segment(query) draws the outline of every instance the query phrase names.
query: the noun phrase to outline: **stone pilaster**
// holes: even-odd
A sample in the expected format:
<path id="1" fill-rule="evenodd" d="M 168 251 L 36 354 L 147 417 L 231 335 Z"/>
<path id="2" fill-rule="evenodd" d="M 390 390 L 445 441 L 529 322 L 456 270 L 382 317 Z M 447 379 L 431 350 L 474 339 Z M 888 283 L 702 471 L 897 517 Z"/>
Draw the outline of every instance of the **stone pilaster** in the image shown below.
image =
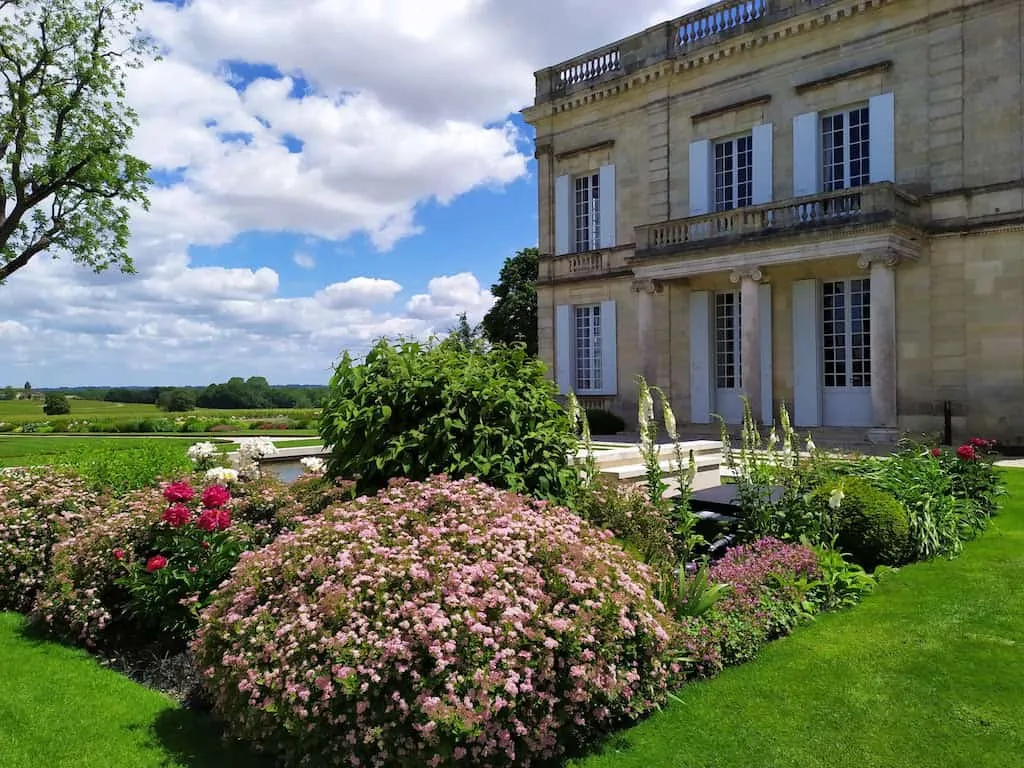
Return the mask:
<path id="1" fill-rule="evenodd" d="M 760 297 L 759 284 L 765 279 L 761 270 L 755 266 L 734 271 L 730 276 L 731 283 L 740 285 L 741 357 L 741 376 L 742 390 L 749 403 L 754 420 L 760 422 L 762 411 L 762 390 L 760 312 Z"/>
<path id="2" fill-rule="evenodd" d="M 899 262 L 899 256 L 889 249 L 862 254 L 858 260 L 858 266 L 870 272 L 870 320 L 871 396 L 874 427 L 869 433 L 869 439 L 875 442 L 894 442 L 898 437 L 896 319 L 895 268 Z"/>
<path id="3" fill-rule="evenodd" d="M 657 382 L 657 365 L 658 351 L 656 347 L 656 342 L 654 324 L 654 295 L 662 293 L 663 287 L 660 281 L 645 279 L 633 280 L 632 287 L 637 296 L 637 338 L 640 366 L 640 372 L 648 382 L 653 383 Z"/>

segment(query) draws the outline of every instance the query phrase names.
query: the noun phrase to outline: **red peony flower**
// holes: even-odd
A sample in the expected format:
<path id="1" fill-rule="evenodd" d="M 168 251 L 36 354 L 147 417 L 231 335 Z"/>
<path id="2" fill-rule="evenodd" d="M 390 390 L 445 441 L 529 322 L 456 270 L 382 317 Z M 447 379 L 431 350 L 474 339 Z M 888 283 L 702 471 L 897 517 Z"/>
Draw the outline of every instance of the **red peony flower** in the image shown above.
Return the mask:
<path id="1" fill-rule="evenodd" d="M 217 510 L 211 509 L 204 509 L 197 520 L 196 525 L 200 530 L 210 532 L 218 530 Z"/>
<path id="2" fill-rule="evenodd" d="M 161 555 L 156 555 L 149 558 L 146 564 L 146 570 L 151 573 L 161 570 L 167 565 L 167 558 Z"/>
<path id="3" fill-rule="evenodd" d="M 205 507 L 213 509 L 218 509 L 224 506 L 231 498 L 230 491 L 225 486 L 219 485 L 212 485 L 205 489 L 202 495 L 202 502 Z"/>
<path id="4" fill-rule="evenodd" d="M 186 481 L 178 481 L 168 485 L 164 490 L 163 495 L 171 503 L 187 502 L 193 498 L 195 493 L 192 487 Z"/>
<path id="5" fill-rule="evenodd" d="M 978 437 L 974 437 L 968 441 L 968 445 L 981 450 L 986 451 L 990 449 L 993 445 L 992 441 Z"/>
<path id="6" fill-rule="evenodd" d="M 126 556 L 125 550 L 118 548 L 113 550 L 113 556 L 115 560 L 120 561 L 124 560 Z"/>
<path id="7" fill-rule="evenodd" d="M 205 551 L 205 549 L 209 549 L 210 545 L 208 541 L 203 541 L 201 542 L 201 546 Z"/>
<path id="8" fill-rule="evenodd" d="M 931 455 L 934 457 L 941 457 L 942 455 L 942 449 L 937 447 L 931 450 Z"/>
<path id="9" fill-rule="evenodd" d="M 228 530 L 231 526 L 231 516 L 229 511 L 222 509 L 217 511 L 217 526 L 219 530 Z"/>
<path id="10" fill-rule="evenodd" d="M 177 503 L 170 506 L 164 513 L 161 519 L 166 522 L 172 527 L 176 528 L 188 524 L 192 518 L 192 514 L 189 508 L 185 504 Z"/>
<path id="11" fill-rule="evenodd" d="M 961 460 L 968 461 L 973 461 L 978 457 L 974 446 L 970 444 L 963 444 L 957 450 L 957 455 Z"/>

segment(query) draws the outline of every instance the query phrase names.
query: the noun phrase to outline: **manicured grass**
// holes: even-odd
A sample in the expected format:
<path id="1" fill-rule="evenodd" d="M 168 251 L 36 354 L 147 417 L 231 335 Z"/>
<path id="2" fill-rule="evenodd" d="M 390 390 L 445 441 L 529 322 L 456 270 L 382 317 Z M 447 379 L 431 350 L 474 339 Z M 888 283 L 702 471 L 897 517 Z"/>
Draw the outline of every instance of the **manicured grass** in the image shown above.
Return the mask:
<path id="1" fill-rule="evenodd" d="M 280 409 L 221 410 L 198 408 L 187 413 L 170 413 L 160 410 L 155 404 L 128 404 L 69 398 L 71 413 L 57 417 L 48 417 L 43 412 L 43 400 L 0 400 L 0 422 L 20 424 L 51 419 L 71 420 L 118 421 L 138 421 L 150 418 L 236 418 L 269 419 L 294 413 L 291 409 Z M 310 409 L 297 409 L 301 412 L 309 413 Z"/>
<path id="2" fill-rule="evenodd" d="M 219 732 L 205 716 L 178 708 L 171 700 L 102 667 L 84 653 L 60 645 L 28 639 L 21 634 L 22 618 L 14 614 L 0 614 L 0 768 L 193 768 L 238 768 L 261 765 L 248 755 L 221 745 Z"/>
<path id="3" fill-rule="evenodd" d="M 578 768 L 804 768 L 1010 768 L 1024 763 L 1024 470 L 1006 471 L 1010 494 L 1003 511 L 984 538 L 968 544 L 960 559 L 912 565 L 883 581 L 874 594 L 856 609 L 825 617 L 770 646 L 756 662 L 725 671 L 719 678 L 685 687 L 663 712 L 610 740 L 601 754 L 571 763 Z"/>
<path id="4" fill-rule="evenodd" d="M 154 439 L 181 446 L 185 448 L 204 439 L 200 437 L 163 437 L 159 438 L 131 437 L 82 437 L 54 435 L 40 436 L 0 436 L 0 467 L 27 466 L 37 466 L 50 464 L 59 456 L 85 449 L 122 452 L 137 451 Z"/>

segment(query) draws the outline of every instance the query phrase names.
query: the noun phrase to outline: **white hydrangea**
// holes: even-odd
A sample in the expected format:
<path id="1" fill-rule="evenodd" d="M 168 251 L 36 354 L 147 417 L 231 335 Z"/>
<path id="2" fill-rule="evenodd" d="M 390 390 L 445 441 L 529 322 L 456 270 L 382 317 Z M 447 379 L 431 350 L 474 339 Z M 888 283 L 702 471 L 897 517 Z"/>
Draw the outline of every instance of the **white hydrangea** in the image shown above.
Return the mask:
<path id="1" fill-rule="evenodd" d="M 304 457 L 299 461 L 308 473 L 320 475 L 324 473 L 326 468 L 326 463 L 321 457 Z"/>
<path id="2" fill-rule="evenodd" d="M 260 477 L 259 460 L 276 455 L 278 451 L 271 440 L 266 437 L 257 437 L 255 438 L 244 438 L 239 442 L 238 457 L 238 467 L 241 474 L 252 477 Z"/>
<path id="3" fill-rule="evenodd" d="M 192 462 L 197 464 L 212 459 L 216 454 L 216 448 L 212 442 L 201 442 L 193 445 L 188 449 L 188 457 Z"/>
<path id="4" fill-rule="evenodd" d="M 204 478 L 207 483 L 212 484 L 228 485 L 237 482 L 239 478 L 239 474 L 237 470 L 224 467 L 215 467 L 208 470 L 205 474 Z"/>

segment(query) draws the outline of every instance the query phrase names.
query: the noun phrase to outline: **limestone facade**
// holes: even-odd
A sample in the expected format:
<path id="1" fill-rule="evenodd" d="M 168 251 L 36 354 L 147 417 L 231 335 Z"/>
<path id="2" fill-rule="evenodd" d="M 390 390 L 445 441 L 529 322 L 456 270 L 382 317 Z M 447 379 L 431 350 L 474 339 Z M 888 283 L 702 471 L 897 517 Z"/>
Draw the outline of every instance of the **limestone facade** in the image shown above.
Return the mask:
<path id="1" fill-rule="evenodd" d="M 539 354 L 561 387 L 631 419 L 635 413 L 635 374 L 642 373 L 669 393 L 681 422 L 709 423 L 717 412 L 734 421 L 743 394 L 766 421 L 785 402 L 801 427 L 855 427 L 884 440 L 899 431 L 941 432 L 945 401 L 952 405 L 954 435 L 976 434 L 1024 445 L 1024 0 L 727 0 L 536 73 L 536 101 L 523 115 L 535 127 L 539 185 Z"/>

